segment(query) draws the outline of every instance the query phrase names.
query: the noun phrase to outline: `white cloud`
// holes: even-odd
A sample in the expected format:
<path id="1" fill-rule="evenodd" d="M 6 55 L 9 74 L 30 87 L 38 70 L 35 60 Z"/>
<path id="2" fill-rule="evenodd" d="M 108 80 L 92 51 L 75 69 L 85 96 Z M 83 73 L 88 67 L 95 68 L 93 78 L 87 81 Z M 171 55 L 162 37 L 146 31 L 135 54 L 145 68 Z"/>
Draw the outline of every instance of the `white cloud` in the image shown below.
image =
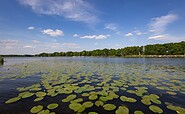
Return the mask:
<path id="1" fill-rule="evenodd" d="M 108 23 L 110 24 L 105 24 L 104 30 L 105 29 L 107 29 L 115 31 L 117 30 L 117 25 L 114 23 Z"/>
<path id="2" fill-rule="evenodd" d="M 31 41 L 34 43 L 39 43 L 41 41 L 36 40 Z"/>
<path id="3" fill-rule="evenodd" d="M 79 45 L 75 43 L 63 43 L 62 46 L 68 47 L 79 48 Z"/>
<path id="4" fill-rule="evenodd" d="M 17 40 L 0 40 L 0 47 L 3 47 L 7 49 L 11 49 L 18 45 L 19 43 L 19 41 Z"/>
<path id="5" fill-rule="evenodd" d="M 142 35 L 147 34 L 146 32 L 142 32 L 138 30 L 134 31 L 134 33 L 138 36 Z"/>
<path id="6" fill-rule="evenodd" d="M 117 24 L 113 23 L 108 23 L 104 25 L 104 29 L 107 29 L 115 32 L 115 34 L 120 35 L 121 35 L 121 33 L 118 29 Z"/>
<path id="7" fill-rule="evenodd" d="M 85 39 L 105 39 L 109 37 L 111 35 L 88 35 L 84 36 L 80 37 L 80 38 Z"/>
<path id="8" fill-rule="evenodd" d="M 159 35 L 155 36 L 152 36 L 147 39 L 159 40 L 163 40 L 166 39 L 165 35 Z"/>
<path id="9" fill-rule="evenodd" d="M 133 36 L 133 34 L 132 33 L 128 33 L 124 35 L 127 37 Z"/>
<path id="10" fill-rule="evenodd" d="M 31 49 L 36 47 L 29 45 L 25 45 L 27 46 L 23 46 L 23 48 L 31 48 Z"/>
<path id="11" fill-rule="evenodd" d="M 91 6 L 93 5 L 84 0 L 19 0 L 20 3 L 26 6 L 32 7 L 30 8 L 36 13 L 48 15 L 53 15 L 62 16 L 62 17 L 70 19 L 74 21 L 81 21 L 87 23 L 96 23 L 98 20 L 97 16 L 94 14 L 97 13 L 96 9 Z"/>
<path id="12" fill-rule="evenodd" d="M 32 26 L 31 26 L 26 29 L 33 30 L 36 28 Z"/>
<path id="13" fill-rule="evenodd" d="M 64 36 L 64 32 L 63 31 L 58 29 L 54 30 L 50 29 L 47 29 L 40 31 L 44 34 L 50 35 L 52 37 Z"/>
<path id="14" fill-rule="evenodd" d="M 152 17 L 150 24 L 149 22 L 150 32 L 152 29 L 152 32 L 154 32 L 158 34 L 165 32 L 167 26 L 171 23 L 172 23 L 178 19 L 178 15 L 174 14 L 169 14 L 164 16 L 153 18 Z"/>
<path id="15" fill-rule="evenodd" d="M 79 37 L 79 35 L 78 34 L 74 34 L 73 37 Z"/>

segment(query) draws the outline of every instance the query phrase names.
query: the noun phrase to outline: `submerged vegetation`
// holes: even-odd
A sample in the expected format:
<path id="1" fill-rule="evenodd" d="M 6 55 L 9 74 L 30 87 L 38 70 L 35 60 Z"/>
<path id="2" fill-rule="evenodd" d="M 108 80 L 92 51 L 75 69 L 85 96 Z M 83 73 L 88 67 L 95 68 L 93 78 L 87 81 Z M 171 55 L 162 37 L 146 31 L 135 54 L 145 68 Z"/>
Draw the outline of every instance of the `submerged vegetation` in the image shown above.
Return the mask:
<path id="1" fill-rule="evenodd" d="M 33 113 L 43 114 L 68 113 L 86 113 L 91 114 L 106 113 L 127 114 L 132 113 L 136 114 L 161 113 L 167 113 L 174 114 L 172 113 L 185 114 L 185 109 L 184 105 L 174 101 L 180 96 L 185 97 L 184 67 L 180 66 L 171 66 L 151 65 L 129 64 L 108 63 L 94 62 L 68 61 L 49 60 L 45 61 L 39 61 L 22 64 L 17 64 L 10 66 L 4 67 L 4 71 L 0 72 L 0 81 L 9 80 L 15 80 L 22 79 L 30 77 L 34 77 L 39 75 L 41 78 L 38 82 L 28 86 L 20 86 L 17 88 L 18 94 L 12 98 L 6 99 L 5 103 L 8 105 L 14 104 L 22 102 L 28 102 L 28 104 L 33 104 L 33 106 L 27 110 Z M 6 68 L 9 68 L 9 71 L 7 72 Z"/>

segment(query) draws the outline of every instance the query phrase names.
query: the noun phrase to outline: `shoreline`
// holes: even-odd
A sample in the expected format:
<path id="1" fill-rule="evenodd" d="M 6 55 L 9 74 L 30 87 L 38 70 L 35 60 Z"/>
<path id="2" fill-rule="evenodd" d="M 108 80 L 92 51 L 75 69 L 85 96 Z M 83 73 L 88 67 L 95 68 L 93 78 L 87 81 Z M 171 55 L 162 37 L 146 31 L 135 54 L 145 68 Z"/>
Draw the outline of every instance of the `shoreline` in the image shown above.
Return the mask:
<path id="1" fill-rule="evenodd" d="M 8 56 L 4 55 L 6 56 L 1 55 L 5 58 L 8 57 L 104 57 L 117 58 L 115 57 L 120 58 L 185 58 L 185 55 L 132 55 L 118 56 L 22 56 L 24 55 L 16 56 Z"/>

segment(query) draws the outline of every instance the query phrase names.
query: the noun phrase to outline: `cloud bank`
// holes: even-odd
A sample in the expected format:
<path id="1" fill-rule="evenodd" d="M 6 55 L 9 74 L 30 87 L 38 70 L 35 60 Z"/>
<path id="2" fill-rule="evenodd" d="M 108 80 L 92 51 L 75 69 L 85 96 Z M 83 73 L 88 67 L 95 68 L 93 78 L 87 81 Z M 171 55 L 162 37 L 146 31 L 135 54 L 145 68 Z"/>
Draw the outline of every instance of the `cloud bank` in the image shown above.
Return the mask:
<path id="1" fill-rule="evenodd" d="M 30 7 L 35 13 L 47 15 L 52 15 L 61 16 L 65 18 L 69 19 L 73 21 L 79 21 L 87 23 L 96 23 L 98 20 L 97 16 L 95 15 L 96 9 L 91 6 L 93 5 L 84 0 L 19 0 L 19 2 L 23 5 Z"/>

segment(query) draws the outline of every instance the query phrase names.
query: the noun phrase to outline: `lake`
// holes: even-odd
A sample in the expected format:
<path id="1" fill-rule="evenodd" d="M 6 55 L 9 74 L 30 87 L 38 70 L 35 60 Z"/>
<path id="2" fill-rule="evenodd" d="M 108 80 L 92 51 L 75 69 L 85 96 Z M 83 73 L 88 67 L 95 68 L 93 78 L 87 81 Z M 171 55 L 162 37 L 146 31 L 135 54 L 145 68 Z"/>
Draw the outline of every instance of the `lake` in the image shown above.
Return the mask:
<path id="1" fill-rule="evenodd" d="M 34 113 L 43 114 L 77 114 L 75 113 L 92 114 L 147 114 L 159 113 L 168 114 L 185 114 L 185 58 L 114 58 L 92 57 L 21 57 L 19 58 L 13 57 L 11 58 L 5 58 L 5 63 L 0 66 L 0 114 L 30 114 Z"/>

